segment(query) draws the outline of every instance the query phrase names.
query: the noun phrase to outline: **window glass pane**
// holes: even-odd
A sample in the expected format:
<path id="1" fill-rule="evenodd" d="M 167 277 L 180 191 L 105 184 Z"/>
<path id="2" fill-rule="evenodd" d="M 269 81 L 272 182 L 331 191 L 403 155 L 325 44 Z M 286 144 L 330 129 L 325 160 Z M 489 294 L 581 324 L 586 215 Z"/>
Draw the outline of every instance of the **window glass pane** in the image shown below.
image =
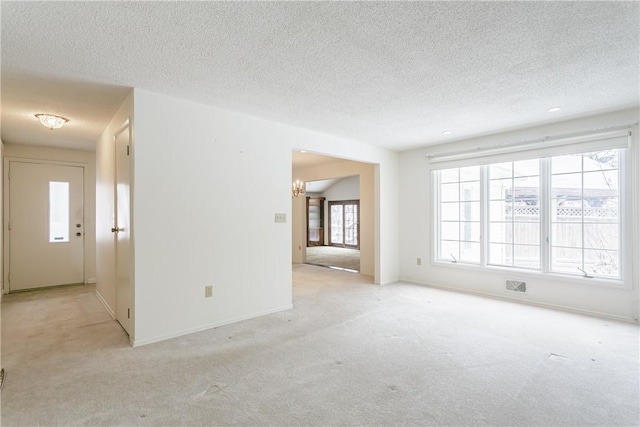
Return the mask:
<path id="1" fill-rule="evenodd" d="M 582 224 L 558 223 L 554 223 L 551 227 L 551 244 L 554 246 L 559 246 L 577 248 L 582 248 L 582 230 L 583 232 Z"/>
<path id="2" fill-rule="evenodd" d="M 460 168 L 460 181 L 478 181 L 480 178 L 480 167 L 478 166 L 473 166 L 469 167 L 466 167 Z"/>
<path id="3" fill-rule="evenodd" d="M 440 187 L 440 200 L 444 202 L 451 201 L 459 201 L 459 183 L 451 183 L 449 184 L 442 184 Z"/>
<path id="4" fill-rule="evenodd" d="M 512 178 L 506 179 L 499 179 L 490 181 L 490 199 L 495 200 L 504 199 L 510 199 L 512 192 Z"/>
<path id="5" fill-rule="evenodd" d="M 513 162 L 513 177 L 531 176 L 535 176 L 539 175 L 539 166 L 540 162 L 539 159 L 534 159 L 530 160 L 518 161 Z"/>
<path id="6" fill-rule="evenodd" d="M 523 223 L 515 222 L 514 225 L 514 234 L 513 238 L 515 243 L 520 244 L 540 245 L 540 227 L 539 223 Z"/>
<path id="7" fill-rule="evenodd" d="M 489 246 L 489 264 L 498 265 L 512 265 L 513 259 L 513 248 L 511 244 L 499 244 L 491 243 Z"/>
<path id="8" fill-rule="evenodd" d="M 457 182 L 459 181 L 459 169 L 455 168 L 457 169 L 450 169 L 442 170 L 438 173 L 440 173 L 440 182 L 442 183 Z"/>
<path id="9" fill-rule="evenodd" d="M 462 242 L 460 244 L 460 256 L 459 260 L 461 261 L 473 263 L 480 263 L 480 243 Z"/>
<path id="10" fill-rule="evenodd" d="M 582 180 L 582 173 L 573 173 L 571 174 L 552 175 L 551 181 L 552 191 L 551 197 L 560 199 L 571 200 L 579 200 L 581 196 Z"/>
<path id="11" fill-rule="evenodd" d="M 458 202 L 452 202 L 454 203 L 448 202 L 450 203 L 441 203 L 440 207 L 441 209 L 440 213 L 442 221 L 459 221 L 459 211 L 460 211 Z"/>
<path id="12" fill-rule="evenodd" d="M 552 174 L 566 173 L 573 172 L 580 172 L 582 169 L 582 155 L 578 154 L 571 154 L 573 155 L 558 156 L 551 158 L 551 170 Z"/>
<path id="13" fill-rule="evenodd" d="M 552 199 L 551 204 L 551 211 L 550 213 L 552 222 L 582 222 L 582 210 L 581 203 L 575 201 L 567 202 L 563 200 Z"/>
<path id="14" fill-rule="evenodd" d="M 493 243 L 512 243 L 512 234 L 513 227 L 511 222 L 491 222 L 489 225 L 489 241 Z"/>
<path id="15" fill-rule="evenodd" d="M 583 166 L 585 171 L 599 170 L 618 169 L 619 154 L 619 150 L 606 150 L 604 151 L 588 153 L 584 154 Z"/>
<path id="16" fill-rule="evenodd" d="M 480 221 L 480 202 L 461 202 L 460 205 L 460 219 L 466 221 Z"/>
<path id="17" fill-rule="evenodd" d="M 585 197 L 594 197 L 598 196 L 603 197 L 611 196 L 616 194 L 619 187 L 618 182 L 618 173 L 617 169 L 612 171 L 606 171 L 588 172 L 584 173 L 584 193 Z"/>
<path id="18" fill-rule="evenodd" d="M 614 250 L 594 250 L 586 249 L 584 254 L 585 258 L 585 271 L 590 275 L 594 274 L 596 275 L 616 277 L 620 275 L 619 268 L 619 252 Z"/>
<path id="19" fill-rule="evenodd" d="M 551 264 L 552 270 L 574 274 L 582 274 L 578 269 L 582 264 L 582 249 L 565 248 L 551 247 Z"/>
<path id="20" fill-rule="evenodd" d="M 540 268 L 540 250 L 539 246 L 514 245 L 514 266 L 525 268 Z"/>
<path id="21" fill-rule="evenodd" d="M 448 241 L 442 240 L 440 247 L 440 259 L 445 260 L 452 261 L 451 254 L 458 260 L 460 259 L 459 252 L 459 247 L 460 243 L 457 241 Z"/>
<path id="22" fill-rule="evenodd" d="M 539 193 L 539 176 L 533 176 L 531 177 L 522 177 L 514 179 L 514 194 L 516 199 L 529 198 L 537 198 Z"/>
<path id="23" fill-rule="evenodd" d="M 480 201 L 480 184 L 479 180 L 474 182 L 465 182 L 460 184 L 460 200 L 467 201 Z"/>
<path id="24" fill-rule="evenodd" d="M 504 221 L 508 218 L 511 219 L 512 204 L 511 202 L 499 201 L 490 201 L 489 204 L 490 221 Z"/>
<path id="25" fill-rule="evenodd" d="M 440 238 L 444 240 L 459 240 L 459 235 L 460 223 L 456 221 L 457 222 L 441 222 L 440 234 Z"/>
<path id="26" fill-rule="evenodd" d="M 460 222 L 460 240 L 464 241 L 468 241 L 479 242 L 480 238 L 480 222 Z"/>
<path id="27" fill-rule="evenodd" d="M 585 223 L 584 230 L 585 237 L 584 242 L 585 248 L 594 248 L 615 250 L 619 250 L 619 233 L 618 224 L 599 224 Z"/>
<path id="28" fill-rule="evenodd" d="M 585 200 L 583 213 L 585 223 L 618 223 L 619 212 L 618 197 L 612 197 L 602 201 L 596 201 L 587 199 Z"/>
<path id="29" fill-rule="evenodd" d="M 51 181 L 49 184 L 49 242 L 69 242 L 69 226 L 70 222 L 69 211 L 69 182 L 57 182 Z"/>
<path id="30" fill-rule="evenodd" d="M 489 165 L 489 178 L 493 180 L 493 179 L 506 178 L 512 178 L 512 162 L 507 162 L 505 163 L 501 163 L 493 164 Z"/>

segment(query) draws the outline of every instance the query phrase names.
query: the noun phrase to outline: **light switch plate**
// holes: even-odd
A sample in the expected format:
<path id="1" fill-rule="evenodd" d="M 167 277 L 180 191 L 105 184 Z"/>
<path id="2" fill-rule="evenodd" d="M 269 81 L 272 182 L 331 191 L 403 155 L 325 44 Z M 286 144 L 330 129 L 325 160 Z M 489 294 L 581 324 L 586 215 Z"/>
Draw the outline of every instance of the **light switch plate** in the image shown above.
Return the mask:
<path id="1" fill-rule="evenodd" d="M 275 222 L 278 223 L 286 223 L 286 213 L 276 213 L 275 216 Z"/>

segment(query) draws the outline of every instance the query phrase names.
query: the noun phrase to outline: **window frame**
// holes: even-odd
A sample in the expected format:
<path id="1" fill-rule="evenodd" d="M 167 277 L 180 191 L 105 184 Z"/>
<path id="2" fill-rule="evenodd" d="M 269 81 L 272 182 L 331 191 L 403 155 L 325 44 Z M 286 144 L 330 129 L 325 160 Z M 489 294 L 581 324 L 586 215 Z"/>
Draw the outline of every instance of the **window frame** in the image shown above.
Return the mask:
<path id="1" fill-rule="evenodd" d="M 504 162 L 504 158 L 491 162 L 480 162 L 480 208 L 481 214 L 480 263 L 452 262 L 441 258 L 440 249 L 440 187 L 439 170 L 470 166 L 469 163 L 430 170 L 431 189 L 433 196 L 430 201 L 430 207 L 433 217 L 431 222 L 432 240 L 432 251 L 431 262 L 432 266 L 445 266 L 465 270 L 495 272 L 533 279 L 545 279 L 583 285 L 591 285 L 624 289 L 632 289 L 633 263 L 633 237 L 637 232 L 632 222 L 634 205 L 634 200 L 632 190 L 634 177 L 633 172 L 634 161 L 637 156 L 635 144 L 631 144 L 627 147 L 616 147 L 619 154 L 618 174 L 619 180 L 619 210 L 618 214 L 619 256 L 619 277 L 611 277 L 601 276 L 585 277 L 579 271 L 575 274 L 555 271 L 551 270 L 551 214 L 550 210 L 551 184 L 551 156 L 536 157 L 540 162 L 539 176 L 540 232 L 540 269 L 489 264 L 489 174 L 488 169 L 490 164 Z M 608 150 L 607 148 L 595 149 L 586 146 L 579 154 Z"/>

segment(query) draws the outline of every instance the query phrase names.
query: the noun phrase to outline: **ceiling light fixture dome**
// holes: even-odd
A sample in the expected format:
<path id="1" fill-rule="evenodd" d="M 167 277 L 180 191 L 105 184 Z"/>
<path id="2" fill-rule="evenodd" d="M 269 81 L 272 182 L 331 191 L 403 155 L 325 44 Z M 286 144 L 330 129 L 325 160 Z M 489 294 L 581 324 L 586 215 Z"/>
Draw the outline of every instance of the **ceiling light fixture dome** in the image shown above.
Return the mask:
<path id="1" fill-rule="evenodd" d="M 453 131 L 451 130 L 446 130 L 441 133 L 444 135 L 449 135 L 453 133 Z"/>
<path id="2" fill-rule="evenodd" d="M 552 107 L 547 110 L 549 112 L 556 112 L 561 110 L 562 108 L 558 106 L 554 106 L 556 107 Z"/>
<path id="3" fill-rule="evenodd" d="M 66 118 L 59 116 L 49 114 L 45 114 L 41 113 L 42 114 L 35 114 L 35 117 L 38 118 L 42 125 L 51 129 L 51 130 L 60 128 L 70 120 Z"/>

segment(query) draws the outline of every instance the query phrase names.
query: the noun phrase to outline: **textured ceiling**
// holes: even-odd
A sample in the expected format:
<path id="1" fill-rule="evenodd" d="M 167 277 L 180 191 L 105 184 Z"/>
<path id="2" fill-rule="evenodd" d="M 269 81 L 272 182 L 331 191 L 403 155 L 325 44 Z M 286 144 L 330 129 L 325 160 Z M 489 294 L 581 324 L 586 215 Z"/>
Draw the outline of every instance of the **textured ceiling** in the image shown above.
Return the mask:
<path id="1" fill-rule="evenodd" d="M 1 2 L 2 93 L 2 135 L 4 142 L 29 142 L 36 134 L 25 130 L 38 124 L 29 116 L 50 107 L 78 124 L 78 130 L 69 125 L 67 141 L 91 139 L 115 110 L 114 106 L 126 96 L 126 88 L 138 87 L 394 149 L 402 149 L 639 105 L 639 2 L 91 2 Z M 559 104 L 564 110 L 551 114 L 546 110 Z M 454 132 L 447 137 L 441 133 L 449 128 Z"/>

